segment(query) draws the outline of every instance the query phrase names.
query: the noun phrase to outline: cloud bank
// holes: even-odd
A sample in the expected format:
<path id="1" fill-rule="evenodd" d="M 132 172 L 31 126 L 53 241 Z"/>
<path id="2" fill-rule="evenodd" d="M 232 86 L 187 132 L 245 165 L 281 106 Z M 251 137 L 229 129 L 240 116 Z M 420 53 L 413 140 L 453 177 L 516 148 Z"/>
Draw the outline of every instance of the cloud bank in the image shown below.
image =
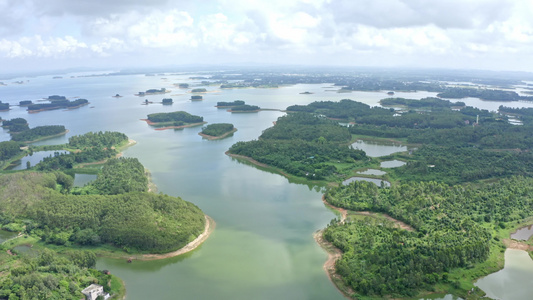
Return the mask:
<path id="1" fill-rule="evenodd" d="M 0 0 L 0 64 L 13 68 L 37 62 L 50 65 L 67 67 L 88 65 L 95 66 L 108 66 L 111 61 L 122 66 L 130 64 L 161 65 L 167 63 L 241 63 L 281 64 L 393 66 L 472 68 L 483 69 L 532 70 L 533 56 L 533 2 L 526 0 L 355 0 L 270 0 L 209 0 L 200 2 L 169 0 L 141 0 L 85 1 L 49 0 L 45 2 L 34 0 Z"/>

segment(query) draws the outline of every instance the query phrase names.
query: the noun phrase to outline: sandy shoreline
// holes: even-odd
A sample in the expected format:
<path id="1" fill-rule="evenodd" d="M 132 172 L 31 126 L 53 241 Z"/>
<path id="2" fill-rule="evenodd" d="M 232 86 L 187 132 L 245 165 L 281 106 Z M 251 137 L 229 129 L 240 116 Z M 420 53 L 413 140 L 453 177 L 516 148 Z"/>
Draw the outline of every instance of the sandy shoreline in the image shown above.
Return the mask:
<path id="1" fill-rule="evenodd" d="M 323 238 L 324 229 L 316 231 L 313 235 L 313 237 L 317 244 L 328 253 L 328 258 L 324 264 L 323 268 L 329 279 L 339 291 L 348 299 L 353 299 L 350 295 L 355 293 L 350 287 L 342 283 L 342 278 L 336 273 L 335 266 L 336 261 L 342 257 L 342 251 Z M 325 205 L 341 213 L 340 223 L 345 223 L 348 214 L 348 210 L 343 208 L 337 207 L 327 202 L 324 194 L 321 199 Z M 381 216 L 393 222 L 398 227 L 410 231 L 415 230 L 410 226 L 385 214 L 381 214 Z M 364 211 L 355 213 L 366 215 L 372 215 L 372 212 Z"/>
<path id="2" fill-rule="evenodd" d="M 206 221 L 204 231 L 194 240 L 189 243 L 183 247 L 175 251 L 163 254 L 143 254 L 139 256 L 132 256 L 128 259 L 137 260 L 155 260 L 164 259 L 181 255 L 192 251 L 201 245 L 210 235 L 214 230 L 216 226 L 215 221 L 210 217 L 204 214 Z"/>

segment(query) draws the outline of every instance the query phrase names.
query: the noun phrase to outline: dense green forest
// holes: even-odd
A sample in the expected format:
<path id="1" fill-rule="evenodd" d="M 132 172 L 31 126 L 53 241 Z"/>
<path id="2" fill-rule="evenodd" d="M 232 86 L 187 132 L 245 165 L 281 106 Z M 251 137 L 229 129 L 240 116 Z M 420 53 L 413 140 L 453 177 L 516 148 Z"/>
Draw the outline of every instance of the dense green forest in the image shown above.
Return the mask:
<path id="1" fill-rule="evenodd" d="M 339 125 L 329 120 L 304 113 L 294 113 L 278 118 L 275 126 L 264 131 L 257 141 L 239 142 L 231 146 L 228 153 L 249 157 L 261 163 L 276 167 L 290 174 L 311 179 L 322 180 L 335 175 L 340 171 L 337 166 L 349 166 L 366 164 L 367 158 L 364 151 L 353 149 L 348 145 L 351 138 L 347 128 Z"/>
<path id="2" fill-rule="evenodd" d="M 436 95 L 442 98 L 455 98 L 453 99 L 470 97 L 479 98 L 484 100 L 503 101 L 511 101 L 528 100 L 532 100 L 533 97 L 529 97 L 521 96 L 517 93 L 513 91 L 497 90 L 493 89 L 479 88 L 447 88 L 443 91 Z"/>
<path id="3" fill-rule="evenodd" d="M 8 160 L 21 153 L 22 151 L 20 147 L 19 143 L 12 141 L 3 141 L 5 142 L 0 142 L 0 161 L 3 161 Z"/>
<path id="4" fill-rule="evenodd" d="M 423 98 L 419 100 L 402 98 L 388 98 L 380 100 L 380 104 L 384 106 L 406 106 L 411 109 L 422 108 L 434 109 L 439 108 L 464 107 L 466 103 L 462 102 L 456 102 L 454 103 L 447 100 L 437 98 L 429 97 L 427 98 Z"/>
<path id="5" fill-rule="evenodd" d="M 0 100 L 0 111 L 7 110 L 9 110 L 10 104 L 8 103 L 2 103 Z"/>
<path id="6" fill-rule="evenodd" d="M 523 219 L 533 213 L 533 178 L 515 177 L 480 187 L 471 185 L 451 186 L 434 182 L 426 182 L 402 184 L 386 188 L 379 188 L 368 182 L 354 182 L 349 185 L 329 189 L 324 198 L 333 205 L 353 210 L 383 212 L 412 226 L 415 230 L 411 232 L 383 224 L 375 224 L 367 220 L 349 221 L 345 224 L 334 222 L 325 230 L 324 237 L 345 253 L 335 267 L 345 282 L 360 294 L 378 296 L 388 295 L 405 296 L 415 296 L 419 290 L 430 290 L 435 283 L 449 283 L 448 273 L 457 268 L 471 268 L 477 263 L 487 259 L 492 244 L 500 242 L 492 238 L 492 231 L 487 228 L 505 228 L 509 222 Z"/>
<path id="7" fill-rule="evenodd" d="M 15 119 L 7 120 L 2 120 L 2 127 L 6 128 L 10 130 L 10 132 L 21 132 L 29 129 L 29 125 L 26 119 L 22 118 L 13 118 Z"/>
<path id="8" fill-rule="evenodd" d="M 240 105 L 232 106 L 230 110 L 230 111 L 235 112 L 249 112 L 261 110 L 259 106 L 243 104 L 244 105 Z"/>
<path id="9" fill-rule="evenodd" d="M 203 122 L 203 117 L 192 115 L 184 111 L 175 111 L 177 112 L 165 113 L 157 113 L 149 114 L 147 117 L 150 122 L 159 123 L 171 123 L 177 126 L 180 125 L 194 123 L 199 123 Z"/>
<path id="10" fill-rule="evenodd" d="M 67 108 L 73 108 L 88 104 L 89 103 L 87 99 L 78 99 L 71 101 L 65 99 L 63 100 L 52 100 L 51 103 L 44 103 L 34 104 L 28 105 L 28 111 L 50 110 L 54 109 Z"/>
<path id="11" fill-rule="evenodd" d="M 203 231 L 205 220 L 201 211 L 194 205 L 179 198 L 158 194 L 142 192 L 134 192 L 112 195 L 76 195 L 69 193 L 73 178 L 60 172 L 44 173 L 23 172 L 14 174 L 7 174 L 0 177 L 0 212 L 4 224 L 41 238 L 44 242 L 59 245 L 99 245 L 103 243 L 109 243 L 128 251 L 146 251 L 156 253 L 168 252 L 179 249 L 194 239 Z M 127 173 L 129 164 L 123 164 L 122 174 Z M 126 189 L 127 183 L 120 185 Z"/>
<path id="12" fill-rule="evenodd" d="M 73 136 L 69 138 L 68 146 L 72 148 L 78 149 L 95 148 L 111 148 L 127 141 L 128 141 L 128 137 L 124 134 L 119 132 L 113 132 L 107 131 L 103 132 L 102 131 L 98 132 L 89 132 L 82 135 Z"/>
<path id="13" fill-rule="evenodd" d="M 234 130 L 234 126 L 233 124 L 225 123 L 216 123 L 214 124 L 210 124 L 204 127 L 201 132 L 203 134 L 216 137 L 221 136 Z"/>
<path id="14" fill-rule="evenodd" d="M 239 100 L 234 100 L 236 101 L 228 102 L 217 102 L 217 107 L 227 107 L 236 106 L 245 105 L 245 101 Z"/>
<path id="15" fill-rule="evenodd" d="M 39 126 L 20 132 L 11 135 L 11 139 L 14 141 L 34 141 L 42 138 L 59 134 L 66 132 L 66 128 L 61 125 L 49 125 L 45 126 Z"/>
<path id="16" fill-rule="evenodd" d="M 96 180 L 91 184 L 97 189 L 99 194 L 108 195 L 113 195 L 131 192 L 144 192 L 148 191 L 148 182 L 143 165 L 135 158 L 121 158 L 115 159 L 111 159 L 106 162 Z"/>
<path id="17" fill-rule="evenodd" d="M 95 269 L 96 257 L 94 253 L 86 251 L 67 251 L 61 254 L 49 249 L 45 248 L 38 250 L 33 250 L 28 254 L 21 254 L 10 256 L 3 248 L 0 257 L 0 271 L 3 275 L 0 279 L 0 299 L 18 299 L 22 300 L 39 299 L 64 299 L 77 300 L 86 297 L 80 292 L 85 288 L 94 283 L 102 285 L 105 291 L 111 295 L 116 295 L 120 292 L 121 284 L 115 276 Z"/>
<path id="18" fill-rule="evenodd" d="M 45 171 L 65 169 L 71 169 L 77 164 L 99 162 L 114 157 L 118 154 L 116 147 L 127 142 L 128 138 L 125 134 L 117 132 L 109 132 L 89 132 L 82 135 L 73 136 L 69 138 L 69 143 L 65 146 L 66 150 L 73 150 L 69 153 L 55 153 L 55 155 L 45 158 L 35 166 L 37 170 Z"/>

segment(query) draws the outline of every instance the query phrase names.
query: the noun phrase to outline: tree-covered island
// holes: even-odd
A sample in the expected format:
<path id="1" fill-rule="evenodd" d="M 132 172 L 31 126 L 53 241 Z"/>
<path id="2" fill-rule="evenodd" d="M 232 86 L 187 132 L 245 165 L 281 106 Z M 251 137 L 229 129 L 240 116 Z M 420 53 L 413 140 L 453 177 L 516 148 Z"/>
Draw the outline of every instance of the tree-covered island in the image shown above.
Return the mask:
<path id="1" fill-rule="evenodd" d="M 202 128 L 202 131 L 198 134 L 210 140 L 219 139 L 225 138 L 226 137 L 232 134 L 237 131 L 233 124 L 225 123 L 217 123 L 213 124 L 210 124 Z"/>
<path id="2" fill-rule="evenodd" d="M 151 126 L 157 127 L 157 130 L 172 129 L 172 128 L 176 129 L 188 127 L 198 126 L 207 123 L 203 121 L 203 117 L 190 114 L 184 111 L 175 111 L 177 112 L 163 113 L 157 113 L 149 114 L 146 119 L 141 119 L 147 122 Z"/>
<path id="3" fill-rule="evenodd" d="M 217 105 L 214 107 L 221 108 L 229 108 L 237 106 L 245 105 L 245 101 L 241 100 L 235 100 L 231 102 L 217 102 Z"/>
<path id="4" fill-rule="evenodd" d="M 338 102 L 325 101 L 287 107 L 288 115 L 279 118 L 274 127 L 268 129 L 255 141 L 235 143 L 229 150 L 229 154 L 260 163 L 285 175 L 330 182 L 323 199 L 333 207 L 348 211 L 340 220 L 334 220 L 316 237 L 323 245 L 340 249 L 340 255 L 329 274 L 332 280 L 343 293 L 356 299 L 375 299 L 409 297 L 421 297 L 427 293 L 442 292 L 479 300 L 484 293 L 473 285 L 474 281 L 503 267 L 503 252 L 510 243 L 509 234 L 524 224 L 531 224 L 533 213 L 533 155 L 533 119 L 529 110 L 500 107 L 501 113 L 511 113 L 523 122 L 522 126 L 511 125 L 505 115 L 469 107 L 460 102 L 455 103 L 435 98 L 418 100 L 395 98 L 382 100 L 382 105 L 402 106 L 402 112 L 387 108 L 375 107 L 346 99 Z M 415 150 L 369 159 L 362 151 L 349 148 L 348 144 L 355 139 L 394 140 L 415 146 Z M 387 171 L 381 178 L 392 183 L 390 187 L 379 187 L 372 183 L 359 181 L 344 185 L 340 181 L 368 167 Z M 393 159 L 407 162 L 404 166 L 391 169 L 380 168 L 380 162 Z M 402 221 L 405 226 L 401 229 L 391 220 Z M 349 128 L 338 125 L 339 121 L 352 124 Z"/>
<path id="5" fill-rule="evenodd" d="M 149 95 L 156 95 L 161 94 L 170 93 L 171 91 L 164 88 L 159 88 L 161 89 L 149 89 L 144 92 L 138 92 L 138 93 L 134 95 L 137 96 L 143 97 Z"/>
<path id="6" fill-rule="evenodd" d="M 116 277 L 107 272 L 94 269 L 97 255 L 134 259 L 154 259 L 182 254 L 184 245 L 193 248 L 206 238 L 210 221 L 198 207 L 177 197 L 148 192 L 148 182 L 145 169 L 136 158 L 113 158 L 119 149 L 129 143 L 126 135 L 116 132 L 100 132 L 71 137 L 68 144 L 52 146 L 37 146 L 37 150 L 55 148 L 69 150 L 68 154 L 56 155 L 39 163 L 33 170 L 2 174 L 0 178 L 0 224 L 2 229 L 19 233 L 0 245 L 0 299 L 81 299 L 83 289 L 94 283 L 101 285 L 115 299 L 122 299 L 125 294 L 123 283 Z M 103 167 L 91 168 L 98 173 L 97 179 L 84 187 L 73 187 L 73 170 L 85 162 L 102 159 Z M 1 142 L 0 147 L 0 159 L 14 155 L 21 150 L 15 142 Z M 27 254 L 17 251 L 18 247 L 30 247 Z M 99 157 L 94 157 L 98 153 L 108 153 Z"/>
<path id="7" fill-rule="evenodd" d="M 247 113 L 258 112 L 262 109 L 258 106 L 254 105 L 243 104 L 241 105 L 235 105 L 230 107 L 229 112 L 238 113 Z"/>
<path id="8" fill-rule="evenodd" d="M 89 101 L 86 99 L 78 99 L 71 101 L 62 96 L 53 95 L 48 97 L 49 103 L 45 103 L 29 104 L 27 107 L 28 112 L 33 113 L 42 111 L 60 109 L 64 108 L 69 109 L 73 109 L 81 107 L 89 104 Z"/>

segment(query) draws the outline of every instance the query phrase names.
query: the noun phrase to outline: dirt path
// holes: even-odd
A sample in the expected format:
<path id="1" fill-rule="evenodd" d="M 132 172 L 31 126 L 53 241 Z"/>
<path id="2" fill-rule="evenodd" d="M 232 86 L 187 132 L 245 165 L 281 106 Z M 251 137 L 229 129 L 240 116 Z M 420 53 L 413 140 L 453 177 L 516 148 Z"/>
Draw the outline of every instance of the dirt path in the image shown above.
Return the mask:
<path id="1" fill-rule="evenodd" d="M 195 249 L 203 243 L 210 235 L 214 231 L 216 224 L 214 220 L 210 216 L 205 215 L 206 222 L 204 232 L 197 237 L 197 238 L 180 249 L 176 251 L 168 253 L 162 254 L 143 254 L 142 256 L 134 257 L 130 257 L 130 259 L 143 260 L 156 260 L 168 258 L 177 256 L 191 251 Z"/>
<path id="2" fill-rule="evenodd" d="M 505 246 L 509 249 L 523 250 L 526 251 L 533 251 L 533 246 L 529 245 L 524 242 L 516 241 L 518 240 L 508 239 L 504 239 L 503 242 Z"/>

